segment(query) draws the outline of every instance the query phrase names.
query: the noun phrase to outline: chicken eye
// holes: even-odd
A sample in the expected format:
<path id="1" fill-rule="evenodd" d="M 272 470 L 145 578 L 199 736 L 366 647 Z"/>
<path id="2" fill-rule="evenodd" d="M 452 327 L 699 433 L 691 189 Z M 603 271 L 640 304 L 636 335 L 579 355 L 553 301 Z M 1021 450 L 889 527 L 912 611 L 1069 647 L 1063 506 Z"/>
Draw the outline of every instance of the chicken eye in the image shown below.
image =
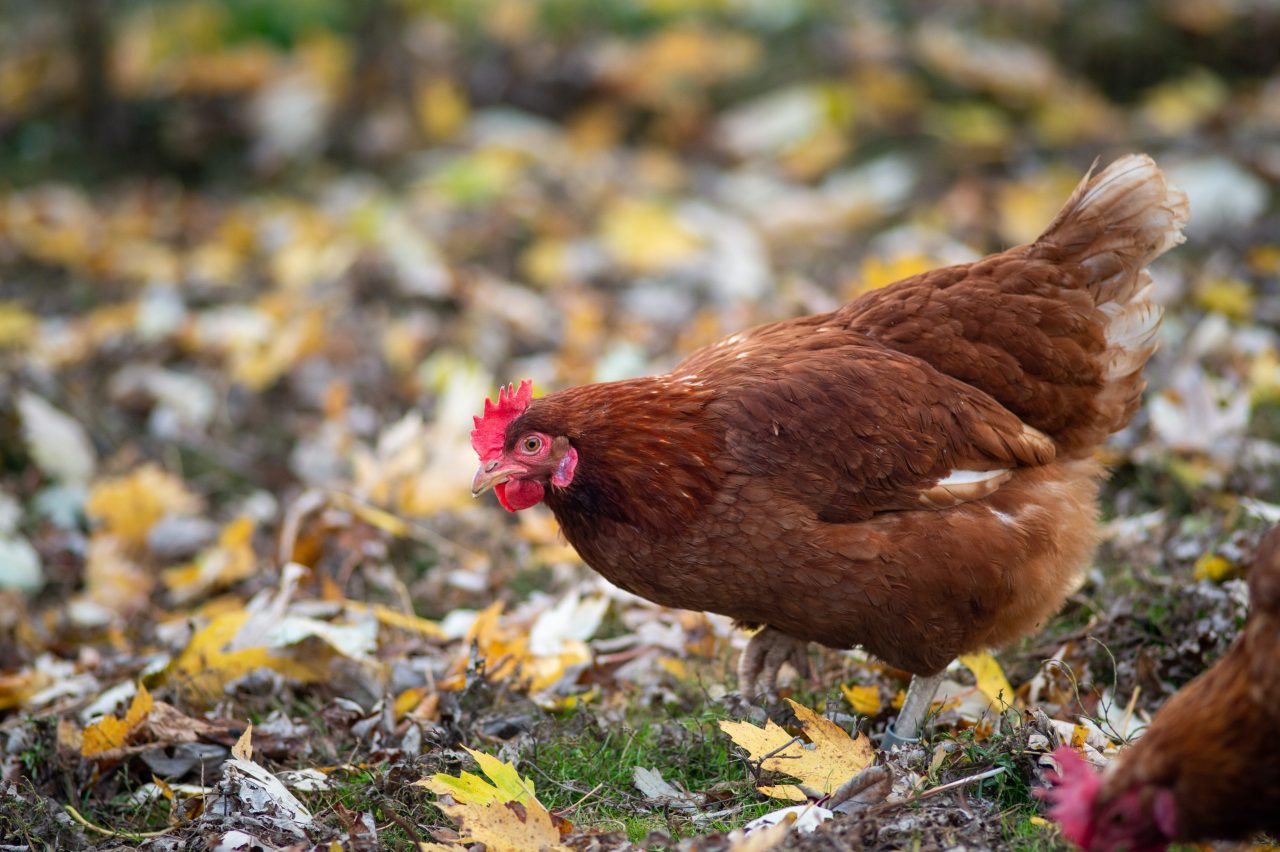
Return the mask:
<path id="1" fill-rule="evenodd" d="M 528 436 L 523 440 L 522 447 L 525 452 L 529 454 L 537 453 L 542 448 L 542 439 L 536 436 Z"/>

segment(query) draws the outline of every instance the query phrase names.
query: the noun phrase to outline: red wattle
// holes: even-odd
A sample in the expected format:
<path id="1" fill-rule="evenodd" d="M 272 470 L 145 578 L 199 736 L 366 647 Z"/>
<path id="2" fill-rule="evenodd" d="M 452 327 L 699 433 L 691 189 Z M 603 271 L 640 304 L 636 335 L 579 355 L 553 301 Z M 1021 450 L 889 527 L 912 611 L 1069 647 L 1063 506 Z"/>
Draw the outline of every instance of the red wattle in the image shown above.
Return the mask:
<path id="1" fill-rule="evenodd" d="M 514 512 L 531 507 L 542 501 L 544 494 L 544 487 L 538 482 L 526 480 L 509 480 L 495 486 L 495 492 L 501 505 L 509 512 Z"/>

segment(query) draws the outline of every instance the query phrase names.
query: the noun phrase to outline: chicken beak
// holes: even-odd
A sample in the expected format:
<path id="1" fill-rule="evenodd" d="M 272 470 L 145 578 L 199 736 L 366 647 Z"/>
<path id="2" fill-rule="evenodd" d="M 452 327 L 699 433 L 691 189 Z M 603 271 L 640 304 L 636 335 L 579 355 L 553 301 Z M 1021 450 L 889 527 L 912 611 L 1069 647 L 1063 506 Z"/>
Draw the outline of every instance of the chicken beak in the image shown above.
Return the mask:
<path id="1" fill-rule="evenodd" d="M 502 467 L 497 459 L 486 463 L 482 463 L 476 473 L 472 485 L 472 496 L 477 497 L 496 486 L 510 479 L 520 469 L 512 466 Z"/>

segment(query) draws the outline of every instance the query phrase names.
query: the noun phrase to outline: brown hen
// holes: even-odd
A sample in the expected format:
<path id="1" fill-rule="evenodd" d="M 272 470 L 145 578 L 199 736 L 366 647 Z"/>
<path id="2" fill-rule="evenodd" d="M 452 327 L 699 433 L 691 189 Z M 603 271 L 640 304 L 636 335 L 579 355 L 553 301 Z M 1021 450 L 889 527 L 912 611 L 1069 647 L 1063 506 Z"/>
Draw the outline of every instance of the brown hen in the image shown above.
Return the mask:
<path id="1" fill-rule="evenodd" d="M 696 351 L 666 375 L 566 389 L 535 400 L 528 381 L 487 403 L 471 437 L 481 461 L 472 492 L 495 487 L 502 505 L 513 512 L 545 500 L 581 557 L 614 584 L 662 605 L 716 612 L 764 629 L 753 636 L 740 664 L 741 687 L 750 695 L 773 689 L 783 662 L 807 669 L 806 642 L 865 649 L 916 677 L 896 728 L 901 738 L 915 737 L 943 669 L 959 654 L 1004 645 L 1037 629 L 1075 588 L 1094 548 L 1100 466 L 1091 457 L 1099 442 L 1131 420 L 1144 386 L 1141 370 L 1154 349 L 1162 309 L 1152 301 L 1147 263 L 1182 240 L 1187 204 L 1148 157 L 1135 154 L 1084 180 L 1039 240 L 969 264 L 934 270 L 864 295 L 835 311 L 756 327 Z"/>
<path id="2" fill-rule="evenodd" d="M 1162 850 L 1171 842 L 1245 838 L 1261 830 L 1280 835 L 1280 529 L 1269 531 L 1247 577 L 1252 608 L 1242 633 L 1220 661 L 1173 696 L 1160 710 L 1142 738 L 1113 761 L 1100 780 L 1075 752 L 1065 747 L 1055 753 L 1063 771 L 1047 794 L 1064 834 L 1090 852 Z"/>

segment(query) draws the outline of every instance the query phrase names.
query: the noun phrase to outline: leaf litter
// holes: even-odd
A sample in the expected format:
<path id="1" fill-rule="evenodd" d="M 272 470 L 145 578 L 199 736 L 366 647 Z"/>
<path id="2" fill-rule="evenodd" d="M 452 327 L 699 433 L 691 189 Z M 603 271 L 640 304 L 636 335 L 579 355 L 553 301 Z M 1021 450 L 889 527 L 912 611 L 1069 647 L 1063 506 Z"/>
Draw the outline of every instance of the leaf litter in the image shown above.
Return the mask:
<path id="1" fill-rule="evenodd" d="M 387 2 L 359 23 L 325 0 L 266 13 L 255 3 L 184 2 L 112 6 L 107 99 L 81 98 L 65 30 L 37 3 L 0 36 L 1 169 L 16 178 L 0 192 L 0 838 L 49 838 L 62 849 L 108 844 L 177 848 L 196 838 L 216 849 L 483 843 L 494 848 L 885 848 L 1061 844 L 1025 791 L 1040 780 L 1040 756 L 1065 741 L 1101 765 L 1141 731 L 1160 702 L 1227 649 L 1248 605 L 1239 576 L 1263 523 L 1280 517 L 1280 234 L 1275 233 L 1275 70 L 1250 67 L 1243 33 L 1275 27 L 1274 15 L 1227 4 L 1199 16 L 1186 4 L 1142 4 L 1121 40 L 1152 41 L 1142 74 L 1116 67 L 1069 23 L 1094 16 L 1084 2 L 1024 3 L 1017 15 L 969 5 L 905 18 L 875 4 L 605 4 L 598 9 L 487 0 L 482 9 Z M 743 640 L 723 618 L 652 607 L 588 573 L 544 511 L 508 518 L 468 497 L 470 415 L 501 377 L 531 375 L 542 387 L 625 377 L 668 366 L 676 354 L 747 325 L 820 309 L 931 266 L 968 260 L 1034 235 L 1093 156 L 1148 149 L 1192 197 L 1191 240 L 1155 272 L 1166 321 L 1142 412 L 1107 448 L 1106 532 L 1095 568 L 1061 615 L 1024 645 L 953 665 L 937 698 L 932 740 L 874 761 L 893 781 L 886 799 L 824 821 L 822 798 L 867 767 L 907 679 L 859 653 L 821 652 L 822 683 L 765 712 L 736 698 L 730 664 Z M 1169 46 L 1168 32 L 1214 36 L 1218 50 Z M 86 126 L 73 105 L 104 110 Z"/>

